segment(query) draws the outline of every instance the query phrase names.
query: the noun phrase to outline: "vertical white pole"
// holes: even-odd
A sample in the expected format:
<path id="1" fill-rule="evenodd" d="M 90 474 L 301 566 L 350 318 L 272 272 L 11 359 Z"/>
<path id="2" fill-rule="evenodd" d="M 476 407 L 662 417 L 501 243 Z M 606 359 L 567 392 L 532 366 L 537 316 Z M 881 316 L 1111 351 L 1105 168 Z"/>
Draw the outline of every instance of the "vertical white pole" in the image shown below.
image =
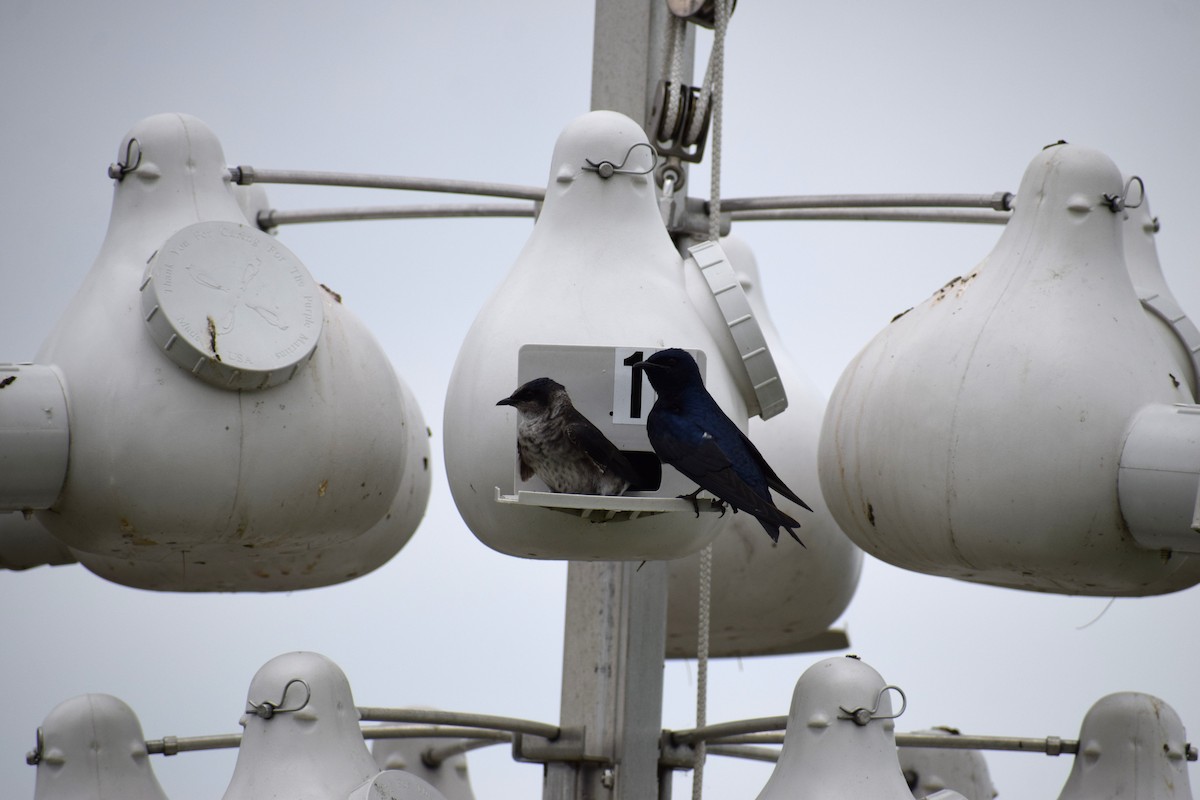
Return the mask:
<path id="1" fill-rule="evenodd" d="M 664 562 L 646 562 L 639 570 L 637 562 L 571 562 L 568 572 L 560 726 L 584 731 L 584 763 L 551 763 L 546 767 L 543 800 L 652 800 L 660 796 L 658 758 L 661 727 L 668 571 Z M 591 108 L 620 111 L 645 127 L 661 72 L 669 11 L 664 0 L 596 0 Z M 684 80 L 690 80 L 690 48 L 686 51 Z"/>

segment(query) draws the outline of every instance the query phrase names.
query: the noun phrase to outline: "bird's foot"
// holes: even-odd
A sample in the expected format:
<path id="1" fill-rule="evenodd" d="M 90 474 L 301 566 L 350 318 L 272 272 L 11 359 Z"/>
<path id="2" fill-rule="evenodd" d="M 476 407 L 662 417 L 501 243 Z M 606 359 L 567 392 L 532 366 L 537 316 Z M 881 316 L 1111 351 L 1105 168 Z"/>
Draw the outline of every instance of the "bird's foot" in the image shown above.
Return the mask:
<path id="1" fill-rule="evenodd" d="M 697 519 L 699 516 L 699 510 L 698 495 L 702 489 L 698 487 L 693 493 L 676 496 L 679 499 L 689 500 L 692 504 Z"/>

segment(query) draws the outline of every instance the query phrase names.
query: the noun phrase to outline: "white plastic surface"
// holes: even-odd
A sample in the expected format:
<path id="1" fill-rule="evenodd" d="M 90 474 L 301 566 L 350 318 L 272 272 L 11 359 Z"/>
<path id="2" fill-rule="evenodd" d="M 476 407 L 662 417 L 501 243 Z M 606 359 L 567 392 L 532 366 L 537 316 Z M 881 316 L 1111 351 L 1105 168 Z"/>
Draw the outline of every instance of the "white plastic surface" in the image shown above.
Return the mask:
<path id="1" fill-rule="evenodd" d="M 632 496 L 628 494 L 619 496 L 585 495 L 519 490 L 515 494 L 504 495 L 497 486 L 495 499 L 499 503 L 561 511 L 594 523 L 631 520 L 654 514 L 682 512 L 712 512 L 719 513 L 719 509 L 706 492 L 697 497 L 695 503 L 688 499 Z"/>
<path id="2" fill-rule="evenodd" d="M 346 798 L 380 773 L 362 737 L 358 714 L 347 679 L 339 667 L 325 656 L 310 652 L 292 652 L 275 657 L 262 666 L 252 680 L 247 695 L 247 712 L 241 717 L 244 732 L 232 778 L 223 800 L 261 800 L 265 798 L 286 798 L 290 800 L 324 800 Z M 251 709 L 266 702 L 277 706 L 271 718 L 264 718 Z"/>
<path id="3" fill-rule="evenodd" d="M 0 363 L 0 511 L 49 508 L 58 497 L 66 476 L 69 448 L 69 424 L 66 399 L 59 377 L 52 368 L 40 365 Z"/>
<path id="4" fill-rule="evenodd" d="M 1118 490 L 1122 514 L 1134 539 L 1143 547 L 1159 552 L 1166 551 L 1194 554 L 1200 553 L 1200 406 L 1155 404 L 1143 408 L 1134 419 L 1120 455 Z"/>
<path id="5" fill-rule="evenodd" d="M 893 714 L 892 691 L 883 691 L 886 683 L 878 672 L 857 658 L 841 656 L 823 660 L 808 668 L 797 682 L 792 701 L 783 745 L 774 770 L 757 800 L 792 800 L 799 797 L 820 798 L 824 800 L 913 800 L 898 762 L 894 733 L 895 723 L 893 719 L 873 719 L 864 726 L 844 717 L 859 709 L 874 709 L 877 716 L 885 717 Z"/>
<path id="6" fill-rule="evenodd" d="M 1023 589 L 1111 596 L 1141 596 L 1175 591 L 1200 581 L 1200 559 L 1179 556 L 1169 559 L 1139 546 L 1124 526 L 1117 498 L 1117 469 L 1124 437 L 1136 411 L 1149 403 L 1189 402 L 1188 387 L 1169 378 L 1175 368 L 1151 333 L 1124 262 L 1120 218 L 1104 198 L 1122 193 L 1122 175 L 1105 155 L 1075 145 L 1057 145 L 1042 151 L 1028 167 L 1018 192 L 1015 212 L 992 252 L 978 267 L 891 323 L 847 367 L 833 393 L 822 430 L 819 470 L 826 501 L 844 531 L 867 552 L 898 566 L 922 572 Z"/>
<path id="7" fill-rule="evenodd" d="M 427 766 L 422 755 L 429 750 L 452 746 L 462 743 L 462 738 L 420 738 L 374 739 L 371 745 L 371 753 L 378 766 L 385 770 L 406 772 L 425 782 L 438 791 L 448 800 L 476 800 L 469 779 L 467 755 L 460 753 L 447 758 L 434 767 Z"/>
<path id="8" fill-rule="evenodd" d="M 992 782 L 986 761 L 982 753 L 977 750 L 937 748 L 901 747 L 898 752 L 900 765 L 914 798 L 936 797 L 942 791 L 951 790 L 970 800 L 993 800 L 998 794 Z M 945 729 L 931 729 L 919 733 L 952 736 L 957 734 Z"/>
<path id="9" fill-rule="evenodd" d="M 1095 703 L 1084 718 L 1079 735 L 1079 751 L 1058 800 L 1192 800 L 1186 757 L 1186 733 L 1178 714 L 1163 701 L 1150 695 L 1134 692 L 1121 692 L 1104 697 Z"/>
<path id="10" fill-rule="evenodd" d="M 194 223 L 171 235 L 149 260 L 141 287 L 143 316 L 152 339 L 174 364 L 212 385 L 231 390 L 265 389 L 287 382 L 308 362 L 320 337 L 324 319 L 320 288 L 296 256 L 272 237 L 252 227 L 228 221 L 212 220 Z"/>
<path id="11" fill-rule="evenodd" d="M 222 390 L 206 384 L 166 359 L 147 333 L 139 292 L 148 260 L 176 233 L 198 223 L 217 222 L 222 230 L 245 223 L 219 142 L 203 123 L 184 114 L 162 114 L 139 122 L 127 136 L 140 142 L 141 161 L 115 185 L 112 218 L 97 261 L 36 360 L 60 370 L 71 409 L 70 469 L 55 507 L 38 518 L 53 535 L 68 545 L 87 568 L 110 580 L 144 588 L 176 590 L 287 590 L 338 583 L 368 572 L 388 560 L 411 536 L 423 513 L 430 485 L 428 438 L 421 412 L 373 337 L 343 305 L 322 289 L 316 297 L 324 324 L 313 358 L 284 385 L 249 393 Z M 247 292 L 236 314 L 263 319 L 247 306 L 275 302 Z"/>
<path id="12" fill-rule="evenodd" d="M 1158 225 L 1151 213 L 1148 197 L 1144 188 L 1141 192 L 1141 202 L 1134 208 L 1124 208 L 1123 242 L 1125 259 L 1135 290 L 1147 313 L 1147 321 L 1155 337 L 1166 350 L 1169 361 L 1174 365 L 1169 377 L 1184 384 L 1190 392 L 1193 400 L 1200 399 L 1197 390 L 1198 363 L 1200 359 L 1200 331 L 1178 303 L 1166 282 L 1158 257 L 1155 241 Z M 1132 178 L 1126 176 L 1127 185 Z"/>
<path id="13" fill-rule="evenodd" d="M 815 510 L 809 513 L 775 492 L 775 504 L 802 524 L 798 533 L 806 548 L 785 537 L 775 546 L 764 533 L 760 524 L 748 514 L 735 514 L 713 546 L 710 655 L 717 657 L 812 651 L 846 646 L 844 633 L 825 631 L 846 609 L 857 587 L 862 561 L 862 551 L 840 531 L 823 501 L 817 471 L 817 445 L 826 400 L 782 345 L 767 309 L 757 261 L 744 240 L 732 235 L 721 242 L 770 351 L 789 402 L 787 411 L 767 421 L 751 418 L 748 434 L 782 480 Z M 667 657 L 696 657 L 697 640 L 699 555 L 693 555 L 669 563 Z"/>
<path id="14" fill-rule="evenodd" d="M 272 210 L 272 205 L 268 197 L 265 186 L 259 182 L 248 185 L 234 184 L 232 188 L 236 199 L 245 217 L 245 222 L 252 227 L 261 229 L 258 222 L 259 214 Z"/>
<path id="15" fill-rule="evenodd" d="M 688 260 L 701 271 L 720 309 L 738 353 L 737 366 L 731 371 L 740 382 L 749 382 L 751 392 L 743 392 L 750 416 L 758 416 L 765 420 L 783 412 L 788 407 L 788 398 L 763 330 L 730 261 L 720 243 L 705 241 L 688 248 Z"/>
<path id="16" fill-rule="evenodd" d="M 0 569 L 22 570 L 45 565 L 59 565 L 76 563 L 77 559 L 67 547 L 49 533 L 36 517 L 18 512 L 0 512 Z"/>
<path id="17" fill-rule="evenodd" d="M 449 384 L 444 417 L 446 470 L 454 500 L 467 525 L 482 542 L 503 553 L 532 558 L 588 560 L 673 559 L 699 550 L 712 540 L 732 515 L 668 513 L 598 524 L 555 511 L 496 502 L 495 489 L 511 494 L 516 456 L 516 411 L 494 405 L 520 385 L 518 370 L 521 349 L 528 345 L 609 348 L 615 359 L 607 376 L 581 366 L 567 374 L 547 375 L 565 386 L 576 404 L 609 403 L 601 417 L 621 409 L 613 400 L 619 375 L 615 369 L 616 350 L 680 347 L 707 355 L 707 385 L 716 400 L 737 423 L 746 424 L 747 405 L 724 357 L 714 331 L 730 342 L 727 326 L 706 285 L 691 293 L 685 280 L 683 259 L 675 250 L 657 208 L 652 176 L 618 172 L 606 179 L 587 165 L 607 161 L 638 172 L 652 165 L 643 130 L 630 119 L 614 112 L 595 111 L 572 121 L 560 135 L 553 155 L 546 200 L 530 238 L 501 286 L 482 309 L 464 341 Z M 667 498 L 695 488 L 664 467 L 663 488 L 650 494 Z M 607 387 L 589 401 L 573 387 L 578 380 Z"/>
<path id="18" fill-rule="evenodd" d="M 49 713 L 40 727 L 41 748 L 38 758 L 34 800 L 166 800 L 166 796 L 152 770 L 140 722 L 130 707 L 118 698 L 104 694 L 85 694 L 63 702 Z"/>
<path id="19" fill-rule="evenodd" d="M 451 800 L 435 787 L 411 774 L 394 770 L 380 773 L 349 794 L 346 800 Z"/>

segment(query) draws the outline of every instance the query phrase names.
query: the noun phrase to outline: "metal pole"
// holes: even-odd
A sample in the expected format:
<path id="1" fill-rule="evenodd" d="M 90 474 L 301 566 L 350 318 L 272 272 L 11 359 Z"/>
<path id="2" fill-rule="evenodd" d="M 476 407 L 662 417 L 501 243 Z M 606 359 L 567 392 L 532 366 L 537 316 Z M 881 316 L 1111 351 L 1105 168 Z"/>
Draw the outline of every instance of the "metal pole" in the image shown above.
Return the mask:
<path id="1" fill-rule="evenodd" d="M 535 204 L 426 204 L 420 205 L 335 208 L 283 211 L 272 209 L 260 212 L 257 220 L 259 227 L 265 230 L 282 225 L 330 222 L 428 218 L 501 217 L 535 217 Z"/>
<path id="2" fill-rule="evenodd" d="M 261 183 L 336 186 L 482 195 L 539 201 L 543 199 L 545 188 L 486 182 L 382 175 L 376 174 L 297 170 L 259 169 L 246 165 L 230 168 L 231 179 L 240 186 Z"/>
<path id="3" fill-rule="evenodd" d="M 927 222 L 1006 225 L 1011 217 L 1011 213 L 980 209 L 966 209 L 957 211 L 938 208 L 921 209 L 876 207 L 859 207 L 855 208 L 823 208 L 739 211 L 729 212 L 732 221 L 870 221 Z"/>
<path id="4" fill-rule="evenodd" d="M 728 212 L 760 210 L 826 208 L 888 207 L 988 208 L 997 211 L 1011 211 L 1013 196 L 1011 192 L 996 192 L 989 195 L 963 194 L 876 194 L 808 195 L 738 198 L 722 198 L 721 209 Z"/>
<path id="5" fill-rule="evenodd" d="M 561 710 L 560 717 L 563 731 L 583 729 L 583 761 L 547 763 L 543 788 L 543 800 L 645 800 L 659 797 L 658 745 L 662 726 L 662 698 L 666 627 L 667 571 L 664 562 L 650 562 L 640 566 L 631 562 L 572 562 L 568 569 Z M 662 64 L 668 9 L 662 0 L 596 0 L 591 108 L 619 111 L 645 127 Z"/>
<path id="6" fill-rule="evenodd" d="M 539 722 L 508 717 L 469 713 L 444 711 L 435 709 L 403 708 L 358 707 L 359 718 L 363 721 L 416 723 L 436 725 L 447 725 L 465 727 L 474 727 L 518 733 L 526 733 L 552 740 L 557 739 L 562 731 L 559 727 Z"/>
<path id="7" fill-rule="evenodd" d="M 666 564 L 652 561 L 640 567 L 634 562 L 573 562 L 569 565 L 564 647 L 561 729 L 583 731 L 583 762 L 550 763 L 543 795 L 546 800 L 574 800 L 578 798 L 653 798 L 658 796 L 658 745 L 661 732 L 662 679 L 666 623 Z"/>

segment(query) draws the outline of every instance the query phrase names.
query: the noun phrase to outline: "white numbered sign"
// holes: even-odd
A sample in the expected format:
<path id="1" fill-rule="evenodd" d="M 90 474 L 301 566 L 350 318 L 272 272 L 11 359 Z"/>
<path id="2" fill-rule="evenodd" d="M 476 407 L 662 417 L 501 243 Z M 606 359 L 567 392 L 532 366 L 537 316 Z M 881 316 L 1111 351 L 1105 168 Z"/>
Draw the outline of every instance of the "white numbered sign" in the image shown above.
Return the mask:
<path id="1" fill-rule="evenodd" d="M 565 387 L 575 407 L 597 426 L 621 449 L 651 451 L 644 429 L 646 418 L 655 401 L 655 395 L 643 371 L 633 366 L 663 348 L 655 346 L 621 346 L 613 347 L 528 344 L 521 348 L 518 357 L 518 385 L 540 377 L 549 377 Z M 703 376 L 706 366 L 705 357 L 702 351 L 689 350 L 697 360 Z"/>
<path id="2" fill-rule="evenodd" d="M 654 349 L 618 347 L 614 349 L 612 408 L 612 420 L 615 425 L 645 425 L 645 419 L 654 402 L 655 394 L 643 370 L 634 366 L 654 353 Z"/>

